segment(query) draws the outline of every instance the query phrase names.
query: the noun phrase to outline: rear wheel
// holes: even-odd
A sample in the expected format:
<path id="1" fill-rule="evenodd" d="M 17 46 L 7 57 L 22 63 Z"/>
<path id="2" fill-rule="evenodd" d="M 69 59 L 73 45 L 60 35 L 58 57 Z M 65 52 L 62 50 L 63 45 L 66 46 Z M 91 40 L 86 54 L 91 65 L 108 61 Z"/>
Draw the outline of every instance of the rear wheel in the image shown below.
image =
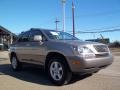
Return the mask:
<path id="1" fill-rule="evenodd" d="M 65 61 L 64 63 L 64 59 L 60 58 L 52 58 L 49 63 L 48 66 L 48 73 L 51 80 L 54 84 L 59 85 L 70 83 L 68 82 L 71 80 L 72 74 L 67 65 Z"/>
<path id="2" fill-rule="evenodd" d="M 16 71 L 21 69 L 21 64 L 18 60 L 16 56 L 17 55 L 12 55 L 11 58 L 11 63 L 12 69 Z"/>

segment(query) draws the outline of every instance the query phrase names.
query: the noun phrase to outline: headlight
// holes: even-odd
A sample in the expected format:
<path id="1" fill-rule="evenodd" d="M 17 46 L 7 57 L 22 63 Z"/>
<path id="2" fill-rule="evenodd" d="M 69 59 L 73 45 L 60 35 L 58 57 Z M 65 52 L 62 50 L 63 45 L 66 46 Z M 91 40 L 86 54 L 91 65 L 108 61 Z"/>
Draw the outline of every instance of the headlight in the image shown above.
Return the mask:
<path id="1" fill-rule="evenodd" d="M 78 52 L 81 53 L 94 53 L 87 47 L 78 47 Z"/>
<path id="2" fill-rule="evenodd" d="M 95 56 L 95 55 L 92 50 L 85 46 L 81 46 L 83 47 L 74 47 L 75 54 L 78 53 L 81 57 L 88 58 L 94 58 Z"/>

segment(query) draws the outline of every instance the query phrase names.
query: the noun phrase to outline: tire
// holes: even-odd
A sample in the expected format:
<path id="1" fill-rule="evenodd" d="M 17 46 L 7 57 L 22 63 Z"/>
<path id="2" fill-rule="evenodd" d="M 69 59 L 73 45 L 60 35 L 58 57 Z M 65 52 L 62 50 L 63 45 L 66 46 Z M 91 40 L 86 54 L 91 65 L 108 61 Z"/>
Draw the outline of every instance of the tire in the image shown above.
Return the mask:
<path id="1" fill-rule="evenodd" d="M 50 60 L 48 64 L 48 69 L 47 67 L 49 77 L 54 84 L 59 86 L 64 84 L 68 84 L 70 82 L 72 75 L 72 73 L 66 63 L 64 59 L 62 58 L 54 58 L 50 59 Z"/>
<path id="2" fill-rule="evenodd" d="M 21 64 L 18 60 L 16 55 L 15 54 L 11 56 L 11 65 L 13 70 L 16 71 L 20 70 L 21 68 Z"/>

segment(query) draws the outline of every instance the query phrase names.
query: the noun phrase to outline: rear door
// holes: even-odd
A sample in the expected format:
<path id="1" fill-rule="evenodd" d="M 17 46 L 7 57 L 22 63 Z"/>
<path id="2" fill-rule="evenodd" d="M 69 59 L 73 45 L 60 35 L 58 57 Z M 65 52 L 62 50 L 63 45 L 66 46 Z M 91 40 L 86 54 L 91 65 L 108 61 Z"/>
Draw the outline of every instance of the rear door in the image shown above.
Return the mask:
<path id="1" fill-rule="evenodd" d="M 29 56 L 29 37 L 30 31 L 26 32 L 22 34 L 20 34 L 19 38 L 16 44 L 16 52 L 17 56 L 20 61 L 24 61 L 24 62 L 29 60 L 30 59 Z"/>

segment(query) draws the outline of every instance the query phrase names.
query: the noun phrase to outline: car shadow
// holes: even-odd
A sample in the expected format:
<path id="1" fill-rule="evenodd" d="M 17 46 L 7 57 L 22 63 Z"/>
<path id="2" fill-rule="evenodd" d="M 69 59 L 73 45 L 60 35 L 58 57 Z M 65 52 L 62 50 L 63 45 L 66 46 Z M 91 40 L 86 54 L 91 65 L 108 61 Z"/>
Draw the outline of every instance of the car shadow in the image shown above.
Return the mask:
<path id="1" fill-rule="evenodd" d="M 72 79 L 71 78 L 70 84 L 72 84 L 76 82 L 87 78 L 93 75 L 91 74 L 80 75 L 78 74 L 73 74 Z"/>
<path id="2" fill-rule="evenodd" d="M 35 67 L 30 66 L 22 67 L 25 68 L 20 71 L 16 72 L 11 69 L 11 65 L 9 64 L 3 64 L 1 65 L 0 66 L 0 75 L 8 75 L 21 80 L 28 82 L 35 83 L 43 85 L 52 86 L 54 86 L 50 81 L 43 69 L 39 68 L 39 69 Z M 86 78 L 90 76 L 83 75 L 85 76 L 75 75 L 74 75 L 70 83 L 71 84 Z"/>
<path id="3" fill-rule="evenodd" d="M 50 82 L 43 69 L 40 68 L 40 69 L 30 66 L 22 67 L 25 68 L 19 71 L 14 71 L 11 69 L 11 65 L 9 64 L 3 64 L 1 65 L 0 66 L 0 75 L 8 75 L 16 78 L 24 81 L 35 83 L 39 84 L 52 86 L 52 83 Z"/>

